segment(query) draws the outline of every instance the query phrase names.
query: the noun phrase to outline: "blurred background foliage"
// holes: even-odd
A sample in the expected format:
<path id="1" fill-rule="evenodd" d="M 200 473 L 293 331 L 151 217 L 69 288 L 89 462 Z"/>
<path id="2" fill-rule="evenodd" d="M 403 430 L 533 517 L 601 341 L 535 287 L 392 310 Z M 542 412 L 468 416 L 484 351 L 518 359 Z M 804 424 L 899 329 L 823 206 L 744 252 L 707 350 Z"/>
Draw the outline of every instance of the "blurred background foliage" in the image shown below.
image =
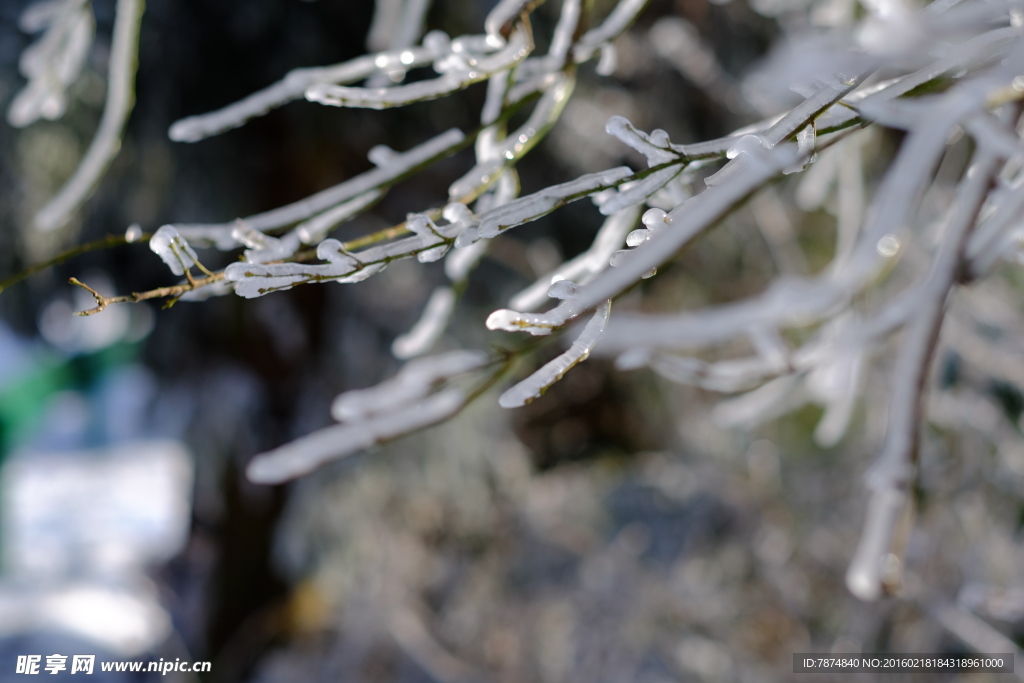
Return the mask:
<path id="1" fill-rule="evenodd" d="M 1021 392 L 1010 382 L 992 386 L 971 419 L 928 426 L 918 512 L 902 594 L 869 605 L 847 594 L 842 579 L 860 528 L 865 497 L 860 479 L 881 433 L 879 408 L 866 401 L 849 436 L 833 450 L 815 447 L 809 436 L 821 411 L 811 407 L 749 432 L 720 429 L 710 418 L 717 395 L 667 384 L 647 372 L 615 373 L 604 359 L 590 359 L 539 400 L 518 411 L 502 411 L 492 391 L 451 423 L 333 466 L 285 487 L 253 486 L 241 474 L 249 457 L 327 424 L 330 399 L 342 390 L 370 385 L 395 372 L 390 341 L 412 325 L 442 269 L 403 261 L 361 285 L 309 287 L 254 300 L 225 297 L 162 309 L 133 306 L 119 345 L 60 345 L 62 325 L 45 318 L 82 307 L 66 278 L 102 272 L 118 294 L 170 284 L 170 276 L 143 243 L 91 252 L 3 291 L 0 310 L 11 333 L 51 359 L 45 382 L 8 372 L 3 381 L 5 451 L 40 438 L 48 398 L 66 388 L 88 397 L 112 366 L 135 362 L 150 380 L 139 431 L 186 442 L 196 470 L 190 537 L 178 557 L 150 571 L 190 659 L 214 661 L 210 682 L 391 681 L 624 682 L 789 680 L 793 651 L 960 652 L 965 647 L 937 615 L 945 604 L 968 600 L 993 625 L 1021 643 L 1024 606 L 1019 537 L 1024 448 L 996 454 L 976 431 L 1018 425 Z M 136 104 L 121 151 L 98 191 L 70 226 L 49 235 L 30 230 L 29 219 L 74 169 L 101 114 L 114 0 L 94 0 L 98 38 L 64 119 L 0 134 L 0 272 L 7 274 L 138 222 L 147 232 L 171 221 L 228 220 L 296 200 L 369 168 L 366 151 L 379 142 L 403 150 L 449 127 L 473 128 L 484 87 L 391 111 L 336 110 L 299 101 L 199 144 L 173 144 L 165 134 L 172 121 L 234 102 L 297 67 L 334 63 L 363 54 L 373 3 L 283 0 L 149 1 L 143 22 Z M 640 129 L 665 128 L 676 142 L 718 137 L 756 118 L 738 84 L 785 23 L 807 16 L 804 4 L 656 0 L 620 43 L 617 74 L 599 78 L 588 65 L 562 120 L 539 149 L 517 166 L 525 193 L 624 161 L 639 167 L 639 158 L 602 132 L 609 115 L 627 115 Z M 834 240 L 834 206 L 802 214 L 779 186 L 733 216 L 627 300 L 656 311 L 733 300 L 760 290 L 774 275 L 773 248 L 813 273 L 829 260 Z M 600 217 L 582 201 L 501 239 L 475 274 L 451 334 L 472 347 L 503 343 L 479 323 L 496 303 L 588 244 Z M 396 188 L 377 208 L 340 229 L 342 239 L 390 225 L 446 196 L 447 184 L 471 163 L 463 154 Z M 694 26 L 722 69 L 712 88 L 660 55 L 647 30 L 666 15 L 682 16 Z M 0 2 L 0 100 L 5 106 L 19 87 L 16 58 L 31 40 L 15 27 L 26 0 Z M 454 35 L 478 32 L 491 2 L 435 1 L 426 24 Z M 881 167 L 899 139 L 878 133 L 863 143 L 864 154 Z M 949 393 L 965 392 L 955 357 L 943 358 Z M 535 34 L 546 35 L 557 18 L 558 2 L 538 11 Z M 775 245 L 756 236 L 758 220 L 782 221 Z M 869 397 L 885 391 L 883 367 L 867 378 Z M 970 592 L 975 585 L 1003 585 L 1002 594 Z M 230 258 L 210 252 L 206 265 L 221 268 Z M 89 324 L 115 325 L 112 309 Z"/>

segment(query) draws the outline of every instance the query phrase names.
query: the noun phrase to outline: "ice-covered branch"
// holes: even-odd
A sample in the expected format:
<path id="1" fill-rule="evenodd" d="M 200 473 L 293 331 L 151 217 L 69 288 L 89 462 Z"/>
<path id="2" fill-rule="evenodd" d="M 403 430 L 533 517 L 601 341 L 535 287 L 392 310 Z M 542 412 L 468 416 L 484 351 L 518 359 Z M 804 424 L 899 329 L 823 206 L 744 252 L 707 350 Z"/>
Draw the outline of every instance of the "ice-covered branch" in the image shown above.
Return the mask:
<path id="1" fill-rule="evenodd" d="M 923 400 L 928 374 L 944 315 L 947 297 L 957 278 L 968 238 L 984 202 L 993 178 L 998 171 L 1001 160 L 993 151 L 982 151 L 976 165 L 965 181 L 921 299 L 913 321 L 907 329 L 895 362 L 886 437 L 882 451 L 867 477 L 872 493 L 867 523 L 847 575 L 847 585 L 856 596 L 868 600 L 877 598 L 883 590 L 882 559 L 889 549 L 893 531 L 906 502 L 915 472 L 920 425 L 923 414 Z"/>
<path id="2" fill-rule="evenodd" d="M 29 33 L 44 32 L 40 39 L 24 51 L 19 61 L 19 69 L 29 82 L 14 98 L 8 110 L 7 119 L 12 126 L 24 127 L 42 118 L 54 120 L 63 116 L 67 106 L 67 89 L 78 79 L 93 42 L 95 23 L 90 3 L 85 0 L 59 0 L 52 2 L 39 2 L 28 7 L 20 16 L 19 27 Z"/>
<path id="3" fill-rule="evenodd" d="M 134 89 L 138 57 L 138 39 L 144 5 L 143 0 L 118 0 L 111 49 L 105 106 L 97 132 L 77 169 L 58 194 L 45 205 L 35 217 L 35 224 L 43 231 L 53 230 L 63 225 L 91 194 L 120 149 L 122 133 L 135 101 Z"/>
<path id="4" fill-rule="evenodd" d="M 473 392 L 454 386 L 438 387 L 460 376 L 483 368 L 490 361 L 486 353 L 457 351 L 446 354 L 411 361 L 392 379 L 372 388 L 347 392 L 335 399 L 331 414 L 343 424 L 326 428 L 254 458 L 247 470 L 250 480 L 259 483 L 280 483 L 308 473 L 322 465 L 451 418 L 462 409 L 473 396 Z"/>
<path id="5" fill-rule="evenodd" d="M 293 100 L 304 98 L 307 88 L 318 83 L 331 83 L 336 84 L 357 82 L 393 68 L 411 69 L 429 65 L 440 56 L 439 49 L 447 46 L 447 42 L 439 34 L 425 41 L 423 47 L 412 47 L 363 56 L 337 65 L 296 69 L 288 73 L 284 79 L 252 94 L 236 103 L 210 113 L 188 117 L 175 122 L 169 130 L 169 138 L 179 142 L 196 142 L 240 126 L 250 119 L 264 114 Z"/>
<path id="6" fill-rule="evenodd" d="M 558 381 L 573 367 L 586 359 L 602 335 L 610 314 L 611 302 L 609 301 L 597 310 L 580 335 L 572 344 L 569 349 L 503 393 L 499 399 L 499 404 L 505 408 L 521 407 L 539 397 L 551 386 Z M 560 287 L 566 292 L 571 291 L 569 280 L 562 280 L 552 285 L 552 289 Z"/>
<path id="7" fill-rule="evenodd" d="M 333 210 L 350 201 L 356 201 L 359 205 L 371 195 L 392 185 L 423 167 L 460 149 L 466 141 L 465 135 L 457 129 L 451 129 L 403 153 L 398 153 L 390 157 L 387 163 L 372 169 L 330 188 L 288 205 L 239 220 L 252 229 L 264 232 L 309 219 L 323 212 Z M 240 244 L 232 235 L 238 220 L 225 223 L 205 224 L 177 224 L 173 226 L 180 234 L 198 245 L 213 243 L 218 249 L 227 250 L 235 248 Z M 317 225 L 311 225 L 307 235 L 316 237 L 321 231 Z"/>
<path id="8" fill-rule="evenodd" d="M 394 87 L 362 88 L 323 84 L 312 85 L 305 90 L 305 97 L 310 101 L 332 106 L 380 109 L 407 105 L 412 103 L 440 98 L 487 79 L 520 63 L 532 50 L 532 41 L 529 32 L 524 29 L 515 32 L 508 44 L 492 55 L 473 53 L 468 46 L 455 42 L 450 53 L 435 62 L 435 67 L 442 75 L 437 78 Z"/>
<path id="9" fill-rule="evenodd" d="M 345 252 L 337 240 L 327 240 L 319 245 L 317 252 L 319 258 L 330 261 L 326 264 L 282 263 L 268 264 L 232 263 L 225 271 L 226 279 L 236 283 L 236 293 L 248 299 L 303 284 L 331 281 L 340 282 L 357 282 L 382 270 L 392 261 L 416 256 L 423 260 L 437 260 L 451 245 L 464 249 L 482 238 L 493 238 L 505 230 L 537 219 L 564 205 L 609 188 L 632 174 L 626 166 L 598 173 L 585 175 L 567 183 L 551 187 L 496 207 L 476 217 L 463 204 L 451 203 L 444 211 L 447 224 L 438 225 L 420 213 L 406 223 L 422 222 L 423 230 L 412 230 L 413 235 L 354 253 Z"/>

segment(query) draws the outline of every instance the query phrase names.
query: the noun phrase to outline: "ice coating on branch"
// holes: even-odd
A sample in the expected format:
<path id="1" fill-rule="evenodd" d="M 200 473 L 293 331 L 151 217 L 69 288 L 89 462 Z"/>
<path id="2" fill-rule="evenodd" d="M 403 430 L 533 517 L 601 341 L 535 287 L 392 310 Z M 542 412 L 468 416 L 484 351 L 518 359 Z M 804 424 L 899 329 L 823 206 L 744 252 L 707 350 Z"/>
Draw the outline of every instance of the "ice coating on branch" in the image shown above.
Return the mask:
<path id="1" fill-rule="evenodd" d="M 552 35 L 548 54 L 543 58 L 549 69 L 553 71 L 561 68 L 565 65 L 569 50 L 573 43 L 573 38 L 579 24 L 581 8 L 581 0 L 563 0 L 561 11 L 558 22 Z"/>
<path id="2" fill-rule="evenodd" d="M 309 219 L 308 223 L 295 228 L 305 230 L 304 243 L 313 243 L 336 223 L 356 213 L 375 201 L 385 189 L 420 166 L 457 149 L 465 139 L 464 133 L 457 129 L 450 129 L 404 152 L 385 167 L 377 167 L 343 182 L 288 205 L 241 219 L 252 228 L 263 232 Z M 219 224 L 178 224 L 174 226 L 183 237 L 198 243 L 213 243 L 218 249 L 227 250 L 234 249 L 238 244 L 230 235 L 235 225 L 233 221 Z"/>
<path id="3" fill-rule="evenodd" d="M 744 135 L 729 148 L 725 156 L 732 161 L 716 173 L 705 178 L 705 184 L 709 187 L 726 183 L 745 167 L 753 166 L 759 169 L 773 169 L 784 161 L 783 170 L 791 167 L 800 156 L 794 145 L 783 145 L 773 148 L 770 142 L 766 137 L 759 135 Z"/>
<path id="4" fill-rule="evenodd" d="M 326 239 L 317 246 L 317 257 L 322 260 L 330 262 L 343 268 L 347 268 L 349 272 L 356 269 L 362 263 L 359 259 L 345 249 L 342 243 L 335 239 Z"/>
<path id="5" fill-rule="evenodd" d="M 653 195 L 658 192 L 683 172 L 684 168 L 683 163 L 678 163 L 652 173 L 642 179 L 623 183 L 616 188 L 611 189 L 594 196 L 594 201 L 603 215 L 611 215 L 631 206 L 644 203 Z"/>
<path id="6" fill-rule="evenodd" d="M 24 127 L 40 119 L 55 120 L 62 117 L 67 107 L 67 89 L 78 79 L 93 42 L 95 26 L 91 4 L 85 0 L 58 0 L 31 4 L 21 15 L 20 28 L 27 33 L 36 33 L 45 29 L 44 34 L 23 52 L 19 61 L 19 70 L 28 81 L 27 85 L 15 96 L 8 110 L 7 121 L 14 127 Z"/>
<path id="7" fill-rule="evenodd" d="M 755 155 L 764 150 L 770 149 L 770 145 L 762 136 L 756 135 L 744 135 L 727 151 L 726 156 L 729 159 L 736 159 L 740 154 L 751 155 Z"/>
<path id="8" fill-rule="evenodd" d="M 620 0 L 605 20 L 598 26 L 586 32 L 580 39 L 573 48 L 573 58 L 578 64 L 591 58 L 595 52 L 603 48 L 627 29 L 648 4 L 649 0 Z M 602 52 L 602 62 L 605 56 Z"/>
<path id="9" fill-rule="evenodd" d="M 475 224 L 475 215 L 465 204 L 457 202 L 453 202 L 446 205 L 442 211 L 442 217 L 451 224 L 463 227 L 468 227 Z"/>
<path id="10" fill-rule="evenodd" d="M 245 298 L 255 298 L 270 293 L 289 289 L 297 285 L 318 282 L 357 283 L 383 270 L 387 265 L 382 262 L 353 266 L 353 258 L 337 251 L 337 261 L 327 264 L 282 263 L 272 264 L 233 263 L 224 270 L 225 279 L 235 283 L 235 293 Z"/>
<path id="11" fill-rule="evenodd" d="M 328 427 L 256 457 L 247 466 L 247 477 L 255 483 L 277 484 L 306 474 L 327 463 L 361 451 L 380 443 L 441 422 L 455 415 L 465 404 L 467 398 L 460 388 L 448 388 L 412 403 L 395 407 L 391 412 L 367 420 Z"/>
<path id="12" fill-rule="evenodd" d="M 510 299 L 509 305 L 516 310 L 534 310 L 548 301 L 547 292 L 551 284 L 560 280 L 570 279 L 575 282 L 584 284 L 597 274 L 606 269 L 612 253 L 621 246 L 627 234 L 636 222 L 639 212 L 638 207 L 631 207 L 606 219 L 602 225 L 589 249 L 539 280 Z"/>
<path id="13" fill-rule="evenodd" d="M 535 336 L 542 336 L 549 335 L 554 330 L 562 326 L 580 312 L 576 297 L 570 297 L 551 310 L 544 313 L 532 313 L 503 309 L 496 310 L 489 315 L 486 322 L 487 329 L 514 332 L 528 332 Z"/>
<path id="14" fill-rule="evenodd" d="M 608 301 L 597 310 L 580 335 L 567 351 L 561 354 L 528 377 L 504 392 L 499 399 L 499 404 L 505 408 L 521 407 L 538 397 L 548 388 L 563 377 L 572 367 L 586 359 L 603 334 L 610 314 L 611 302 Z"/>
<path id="15" fill-rule="evenodd" d="M 437 226 L 431 218 L 425 214 L 414 213 L 407 215 L 406 224 L 407 229 L 413 233 L 420 236 L 430 238 L 439 238 L 440 236 L 437 230 Z"/>
<path id="16" fill-rule="evenodd" d="M 499 51 L 491 55 L 454 52 L 457 45 L 453 45 L 453 51 L 436 63 L 435 67 L 442 75 L 437 78 L 391 87 L 366 88 L 335 85 L 328 83 L 318 83 L 307 88 L 305 94 L 307 100 L 327 105 L 379 109 L 401 106 L 421 101 L 437 99 L 489 78 L 496 73 L 510 68 L 527 57 L 531 48 L 528 36 L 524 31 L 516 31 L 509 42 Z"/>
<path id="17" fill-rule="evenodd" d="M 527 7 L 534 0 L 500 0 L 496 6 L 489 12 L 484 22 L 484 26 L 489 44 L 495 47 L 499 47 L 505 43 L 505 39 L 503 35 L 510 25 Z"/>
<path id="18" fill-rule="evenodd" d="M 379 200 L 383 195 L 383 190 L 372 190 L 350 200 L 328 209 L 298 224 L 292 231 L 302 244 L 308 245 L 320 242 L 331 229 L 351 218 Z"/>
<path id="19" fill-rule="evenodd" d="M 149 242 L 150 249 L 159 256 L 175 275 L 181 276 L 195 265 L 197 258 L 196 254 L 185 239 L 179 235 L 173 227 L 165 225 L 158 229 Z"/>
<path id="20" fill-rule="evenodd" d="M 595 70 L 598 75 L 605 76 L 613 76 L 617 68 L 618 64 L 617 50 L 613 44 L 609 43 L 604 45 L 600 48 L 600 55 L 598 63 Z"/>
<path id="21" fill-rule="evenodd" d="M 574 295 L 577 291 L 577 285 L 571 281 L 563 279 L 552 283 L 547 292 L 547 297 L 558 299 L 567 299 Z"/>
<path id="22" fill-rule="evenodd" d="M 629 120 L 621 116 L 612 116 L 606 124 L 606 132 L 645 156 L 650 167 L 673 161 L 681 161 L 680 155 L 672 150 L 668 145 L 667 135 L 662 131 L 656 131 L 650 135 L 634 127 Z"/>
<path id="23" fill-rule="evenodd" d="M 423 47 L 411 47 L 364 56 L 336 65 L 296 69 L 288 73 L 285 78 L 230 105 L 207 114 L 188 117 L 175 122 L 168 132 L 170 139 L 180 142 L 195 142 L 242 125 L 248 120 L 303 96 L 308 87 L 317 83 L 341 84 L 355 82 L 398 67 L 406 70 L 427 65 L 449 50 L 448 43 L 430 39 L 441 32 L 431 32 L 424 38 Z"/>
<path id="24" fill-rule="evenodd" d="M 385 167 L 399 160 L 401 154 L 384 144 L 379 144 L 374 146 L 368 151 L 367 156 L 368 160 L 375 165 L 379 167 Z"/>
<path id="25" fill-rule="evenodd" d="M 637 247 L 648 239 L 651 231 L 647 228 L 641 228 L 632 231 L 627 236 L 625 242 L 628 247 Z"/>
<path id="26" fill-rule="evenodd" d="M 628 167 L 619 167 L 600 172 L 584 175 L 574 180 L 547 188 L 513 201 L 489 211 L 480 217 L 479 235 L 483 238 L 492 238 L 509 228 L 537 219 L 566 204 L 612 186 L 633 173 Z"/>
<path id="27" fill-rule="evenodd" d="M 421 263 L 431 263 L 439 260 L 445 256 L 451 247 L 451 244 L 443 243 L 438 246 L 422 251 L 417 254 L 417 260 Z"/>
<path id="28" fill-rule="evenodd" d="M 473 194 L 481 188 L 491 185 L 502 171 L 505 165 L 515 161 L 532 149 L 544 133 L 556 122 L 571 94 L 574 83 L 572 78 L 564 74 L 553 74 L 544 87 L 543 94 L 526 121 L 502 141 L 494 141 L 487 145 L 486 156 L 479 158 L 477 164 L 449 187 L 449 197 L 453 200 L 458 200 Z M 509 95 L 510 99 L 515 99 L 515 95 Z"/>
<path id="29" fill-rule="evenodd" d="M 370 388 L 345 392 L 336 398 L 331 407 L 332 416 L 339 421 L 351 421 L 374 417 L 403 406 L 413 404 L 429 394 L 438 383 L 479 368 L 487 363 L 488 355 L 484 352 L 459 350 L 424 358 L 409 360 L 394 377 Z"/>
<path id="30" fill-rule="evenodd" d="M 438 287 L 433 292 L 424 309 L 418 322 L 410 331 L 396 338 L 392 345 L 392 352 L 397 358 L 406 359 L 415 357 L 427 352 L 437 342 L 447 325 L 456 304 L 456 293 L 451 287 Z"/>
<path id="31" fill-rule="evenodd" d="M 240 220 L 232 232 L 232 238 L 249 248 L 244 252 L 244 259 L 250 263 L 260 263 L 283 259 L 295 253 L 299 246 L 299 239 L 294 233 L 290 233 L 281 238 L 276 238 L 253 229 Z"/>
<path id="32" fill-rule="evenodd" d="M 820 365 L 811 372 L 807 379 L 808 388 L 812 396 L 825 405 L 825 411 L 814 432 L 814 439 L 820 446 L 829 447 L 836 445 L 845 434 L 852 418 L 859 392 L 862 360 L 863 353 L 851 352 L 835 353 L 831 362 Z"/>

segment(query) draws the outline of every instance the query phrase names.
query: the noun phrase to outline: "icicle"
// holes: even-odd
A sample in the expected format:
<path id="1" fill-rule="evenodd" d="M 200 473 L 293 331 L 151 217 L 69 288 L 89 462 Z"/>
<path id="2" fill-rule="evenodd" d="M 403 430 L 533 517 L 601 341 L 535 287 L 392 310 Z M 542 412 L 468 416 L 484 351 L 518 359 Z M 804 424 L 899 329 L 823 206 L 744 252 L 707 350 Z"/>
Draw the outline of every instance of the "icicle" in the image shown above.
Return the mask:
<path id="1" fill-rule="evenodd" d="M 566 299 L 571 297 L 577 293 L 577 284 L 568 280 L 558 280 L 549 287 L 547 293 L 547 297 L 558 299 Z"/>
<path id="2" fill-rule="evenodd" d="M 427 352 L 439 339 L 450 319 L 456 303 L 456 293 L 449 287 L 439 287 L 434 290 L 423 311 L 420 319 L 410 331 L 396 338 L 392 345 L 392 352 L 397 358 L 406 359 L 415 357 Z"/>
<path id="3" fill-rule="evenodd" d="M 613 44 L 609 43 L 604 45 L 600 49 L 600 55 L 598 63 L 595 70 L 598 75 L 609 77 L 614 75 L 618 65 L 617 52 Z"/>
<path id="4" fill-rule="evenodd" d="M 815 149 L 816 137 L 814 124 L 812 123 L 801 130 L 796 136 L 797 148 L 799 159 L 794 165 L 784 170 L 783 173 L 787 175 L 800 172 L 816 161 Z"/>
<path id="5" fill-rule="evenodd" d="M 499 404 L 505 408 L 521 407 L 538 397 L 552 385 L 559 380 L 573 367 L 587 358 L 594 347 L 602 336 L 610 314 L 611 302 L 608 301 L 598 309 L 579 337 L 568 350 L 548 363 L 528 377 L 503 393 L 499 399 Z"/>
<path id="6" fill-rule="evenodd" d="M 175 275 L 181 276 L 195 265 L 197 259 L 197 255 L 187 242 L 173 227 L 165 225 L 158 229 L 149 242 L 150 249 L 159 256 Z"/>
<path id="7" fill-rule="evenodd" d="M 486 252 L 488 247 L 488 242 L 480 241 L 468 247 L 454 250 L 449 252 L 444 265 L 446 275 L 453 282 L 459 282 L 464 281 Z"/>

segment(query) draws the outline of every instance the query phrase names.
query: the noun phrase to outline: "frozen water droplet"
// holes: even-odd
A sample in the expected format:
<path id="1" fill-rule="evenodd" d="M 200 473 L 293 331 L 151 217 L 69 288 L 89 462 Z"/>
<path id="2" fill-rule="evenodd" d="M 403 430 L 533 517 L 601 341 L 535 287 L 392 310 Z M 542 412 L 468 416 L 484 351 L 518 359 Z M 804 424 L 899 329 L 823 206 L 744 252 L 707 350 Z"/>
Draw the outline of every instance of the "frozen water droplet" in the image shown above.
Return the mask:
<path id="1" fill-rule="evenodd" d="M 558 299 L 566 299 L 572 297 L 576 292 L 578 288 L 574 282 L 567 280 L 560 280 L 553 283 L 549 288 L 547 292 L 548 297 Z"/>
<path id="2" fill-rule="evenodd" d="M 670 143 L 670 139 L 668 133 L 661 129 L 654 129 L 649 136 L 650 142 L 656 146 L 661 147 L 668 147 Z"/>
<path id="3" fill-rule="evenodd" d="M 876 248 L 879 254 L 888 258 L 896 255 L 900 248 L 901 244 L 898 238 L 892 234 L 888 234 L 881 238 L 877 243 Z"/>
<path id="4" fill-rule="evenodd" d="M 440 245 L 421 252 L 417 255 L 417 260 L 421 263 L 430 263 L 438 260 L 446 254 L 450 247 L 448 244 L 442 244 Z"/>
<path id="5" fill-rule="evenodd" d="M 769 144 L 761 136 L 755 135 L 745 135 L 734 145 L 728 150 L 726 156 L 730 159 L 736 158 L 740 154 L 748 154 L 753 153 L 770 148 Z"/>
<path id="6" fill-rule="evenodd" d="M 609 265 L 612 267 L 617 267 L 622 264 L 625 258 L 627 258 L 630 253 L 630 250 L 619 250 L 613 253 L 609 260 Z"/>
<path id="7" fill-rule="evenodd" d="M 596 69 L 597 74 L 603 76 L 610 76 L 614 75 L 618 64 L 617 53 L 614 44 L 607 43 L 601 47 L 599 60 Z"/>
<path id="8" fill-rule="evenodd" d="M 138 241 L 142 237 L 143 231 L 138 223 L 134 223 L 128 227 L 125 233 L 125 238 L 126 242 L 131 243 Z"/>
<path id="9" fill-rule="evenodd" d="M 419 236 L 430 237 L 434 237 L 438 236 L 435 225 L 429 217 L 423 214 L 413 214 L 408 214 L 406 224 L 407 229 Z"/>
<path id="10" fill-rule="evenodd" d="M 367 154 L 368 159 L 375 165 L 379 167 L 387 166 L 394 162 L 399 157 L 399 153 L 392 149 L 386 145 L 380 144 L 371 148 Z"/>
<path id="11" fill-rule="evenodd" d="M 649 228 L 653 228 L 669 222 L 668 215 L 664 210 L 657 208 L 651 208 L 644 213 L 641 219 L 642 224 Z"/>
<path id="12" fill-rule="evenodd" d="M 347 265 L 353 270 L 359 263 L 357 259 L 345 250 L 341 242 L 335 239 L 326 239 L 317 246 L 317 257 L 322 260 Z"/>
<path id="13" fill-rule="evenodd" d="M 630 232 L 626 238 L 626 245 L 630 247 L 636 247 L 643 243 L 648 239 L 650 230 L 644 228 L 640 228 Z"/>
<path id="14" fill-rule="evenodd" d="M 643 279 L 648 279 L 652 277 L 657 274 L 657 270 L 656 268 L 652 268 L 640 276 Z"/>
<path id="15" fill-rule="evenodd" d="M 464 203 L 454 202 L 445 206 L 442 213 L 445 220 L 452 224 L 462 223 L 467 224 L 473 220 L 473 213 Z"/>

